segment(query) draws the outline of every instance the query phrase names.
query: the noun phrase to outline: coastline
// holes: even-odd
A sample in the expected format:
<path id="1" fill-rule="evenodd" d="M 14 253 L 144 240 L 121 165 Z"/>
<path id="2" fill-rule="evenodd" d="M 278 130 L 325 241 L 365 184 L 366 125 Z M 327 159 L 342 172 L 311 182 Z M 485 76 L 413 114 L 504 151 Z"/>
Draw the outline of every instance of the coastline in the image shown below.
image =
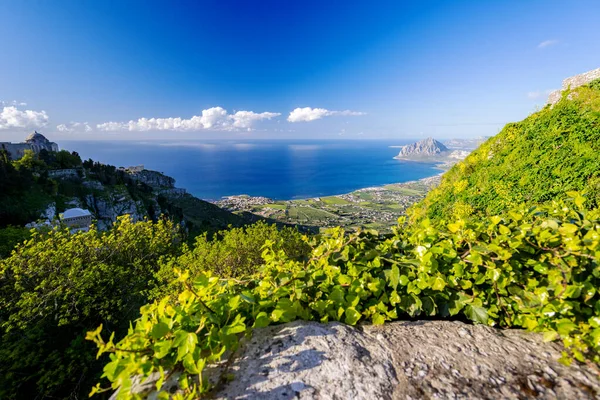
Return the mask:
<path id="1" fill-rule="evenodd" d="M 240 198 L 251 199 L 266 199 L 275 202 L 282 202 L 305 201 L 317 198 L 323 198 L 345 196 L 357 192 L 385 189 L 386 186 L 397 185 L 409 185 L 422 183 L 423 184 L 429 184 L 434 180 L 439 180 L 441 177 L 448 169 L 441 166 L 437 166 L 433 168 L 435 169 L 443 171 L 431 176 L 404 182 L 397 182 L 387 183 L 375 186 L 371 186 L 360 188 L 350 192 L 334 194 L 333 195 L 309 197 L 305 197 L 289 199 L 280 199 L 276 200 L 263 196 L 251 196 L 247 194 L 240 194 L 228 196 L 224 196 L 220 199 L 216 200 L 209 200 L 203 199 L 206 201 L 217 205 L 221 202 L 232 199 Z M 445 167 L 446 163 L 439 163 Z"/>
<path id="2" fill-rule="evenodd" d="M 341 226 L 348 230 L 354 230 L 362 227 L 387 232 L 396 225 L 399 217 L 403 216 L 408 208 L 425 197 L 426 193 L 434 187 L 438 185 L 444 172 L 443 171 L 434 175 L 419 179 L 405 182 L 366 187 L 351 192 L 329 196 L 287 200 L 275 200 L 264 197 L 253 197 L 246 195 L 230 196 L 214 203 L 219 207 L 235 213 L 244 214 L 248 213 L 279 222 L 303 227 L 315 231 L 336 226 Z"/>

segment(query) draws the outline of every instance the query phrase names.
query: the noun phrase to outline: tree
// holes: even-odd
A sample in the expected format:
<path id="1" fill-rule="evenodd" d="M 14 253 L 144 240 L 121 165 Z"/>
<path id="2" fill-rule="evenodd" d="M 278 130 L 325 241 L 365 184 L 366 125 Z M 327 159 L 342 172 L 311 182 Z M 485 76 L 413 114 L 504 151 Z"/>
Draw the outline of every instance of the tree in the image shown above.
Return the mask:
<path id="1" fill-rule="evenodd" d="M 98 377 L 101 363 L 95 359 L 95 352 L 84 340 L 85 332 L 101 323 L 112 329 L 126 330 L 129 321 L 137 316 L 139 307 L 147 301 L 147 292 L 155 283 L 154 274 L 158 269 L 158 262 L 161 257 L 176 254 L 180 240 L 176 227 L 168 221 L 133 223 L 128 216 L 123 216 L 110 231 L 102 233 L 93 228 L 89 232 L 72 234 L 67 230 L 53 231 L 47 234 L 34 233 L 31 239 L 17 248 L 12 256 L 0 261 L 0 398 L 78 397 L 83 398 L 87 395 L 91 382 Z"/>

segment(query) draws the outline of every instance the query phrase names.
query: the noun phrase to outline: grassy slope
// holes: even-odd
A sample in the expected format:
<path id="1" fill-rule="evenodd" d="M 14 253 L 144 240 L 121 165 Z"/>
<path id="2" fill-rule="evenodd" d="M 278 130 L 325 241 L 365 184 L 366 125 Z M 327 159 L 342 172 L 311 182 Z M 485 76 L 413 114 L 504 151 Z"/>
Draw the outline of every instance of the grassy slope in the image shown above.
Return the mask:
<path id="1" fill-rule="evenodd" d="M 572 190 L 585 192 L 596 207 L 600 202 L 600 79 L 586 86 L 571 91 L 572 100 L 567 99 L 567 92 L 562 100 L 552 108 L 548 106 L 520 122 L 506 125 L 500 133 L 487 141 L 463 161 L 456 165 L 444 175 L 441 184 L 411 210 L 413 220 L 426 216 L 435 220 L 446 219 L 454 215 L 458 216 L 496 214 L 521 203 L 534 204 L 545 203 Z"/>

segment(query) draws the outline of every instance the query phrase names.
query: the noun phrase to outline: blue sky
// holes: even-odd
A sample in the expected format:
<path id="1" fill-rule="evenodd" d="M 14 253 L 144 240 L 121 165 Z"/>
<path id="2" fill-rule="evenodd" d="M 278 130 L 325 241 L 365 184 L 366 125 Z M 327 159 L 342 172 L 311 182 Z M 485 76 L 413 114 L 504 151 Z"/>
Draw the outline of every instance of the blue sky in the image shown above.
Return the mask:
<path id="1" fill-rule="evenodd" d="M 548 90 L 558 88 L 565 77 L 600 67 L 599 1 L 376 1 L 202 1 L 189 2 L 119 1 L 0 1 L 0 34 L 4 37 L 0 61 L 0 140 L 18 140 L 35 127 L 53 139 L 140 139 L 291 138 L 400 139 L 470 137 L 495 134 L 505 123 L 522 119 L 544 103 Z"/>

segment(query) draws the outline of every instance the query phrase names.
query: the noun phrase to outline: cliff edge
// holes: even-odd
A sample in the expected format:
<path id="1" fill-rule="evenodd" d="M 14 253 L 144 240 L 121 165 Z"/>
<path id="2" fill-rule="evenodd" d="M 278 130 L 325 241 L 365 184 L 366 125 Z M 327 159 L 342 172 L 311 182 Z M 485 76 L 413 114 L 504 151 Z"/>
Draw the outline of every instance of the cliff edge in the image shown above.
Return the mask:
<path id="1" fill-rule="evenodd" d="M 587 84 L 597 79 L 600 79 L 600 68 L 599 68 L 580 74 L 570 77 L 564 80 L 563 79 L 562 88 L 551 92 L 546 103 L 552 106 L 558 102 L 561 98 L 564 91 L 569 89 L 571 90 L 576 88 Z"/>

